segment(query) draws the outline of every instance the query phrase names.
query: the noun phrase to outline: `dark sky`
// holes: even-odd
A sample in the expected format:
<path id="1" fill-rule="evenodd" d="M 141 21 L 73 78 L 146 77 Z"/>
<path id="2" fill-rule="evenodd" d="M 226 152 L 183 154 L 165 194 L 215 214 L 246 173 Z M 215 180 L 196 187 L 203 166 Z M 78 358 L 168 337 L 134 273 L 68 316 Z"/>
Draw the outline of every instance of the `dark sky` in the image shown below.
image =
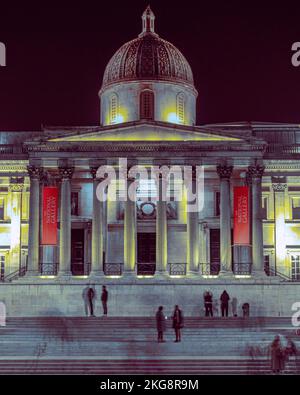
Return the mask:
<path id="1" fill-rule="evenodd" d="M 93 2 L 87 0 L 73 2 L 60 1 L 61 3 L 42 1 L 36 4 L 26 1 L 18 2 L 12 1 L 6 5 L 0 2 L 0 41 L 7 46 L 7 67 L 0 67 L 0 130 L 39 130 L 42 125 L 99 125 L 99 105 L 98 94 L 105 66 L 115 51 L 125 42 L 137 36 L 141 30 L 141 14 L 149 2 L 156 16 L 156 30 L 160 36 L 170 41 L 182 51 L 192 66 L 196 87 L 198 91 L 197 124 L 236 121 L 300 122 L 300 69 L 291 65 L 291 45 L 300 39 L 300 2 L 270 1 L 193 0 L 172 1 L 166 0 L 100 0 Z"/>

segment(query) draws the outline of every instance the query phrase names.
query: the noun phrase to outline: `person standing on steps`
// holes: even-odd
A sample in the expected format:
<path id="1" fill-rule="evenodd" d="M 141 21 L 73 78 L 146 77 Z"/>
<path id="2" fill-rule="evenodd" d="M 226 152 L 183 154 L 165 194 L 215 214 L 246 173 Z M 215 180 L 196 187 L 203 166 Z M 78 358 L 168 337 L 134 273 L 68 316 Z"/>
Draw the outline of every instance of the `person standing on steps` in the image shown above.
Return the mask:
<path id="1" fill-rule="evenodd" d="M 159 307 L 156 313 L 156 321 L 158 336 L 158 343 L 160 343 L 165 342 L 163 338 L 163 333 L 165 332 L 166 328 L 166 321 L 165 323 L 166 318 L 164 315 L 163 310 L 163 306 L 159 306 Z"/>
<path id="2" fill-rule="evenodd" d="M 183 328 L 184 324 L 184 319 L 183 315 L 182 310 L 180 310 L 178 305 L 176 305 L 175 308 L 173 315 L 173 327 L 175 331 L 176 340 L 173 342 L 180 342 L 181 340 L 181 328 Z"/>
<path id="3" fill-rule="evenodd" d="M 88 307 L 89 305 L 90 316 L 95 317 L 94 312 L 94 304 L 95 292 L 92 286 L 89 286 L 88 290 L 87 291 Z"/>
<path id="4" fill-rule="evenodd" d="M 102 301 L 103 311 L 103 316 L 107 316 L 107 305 L 108 295 L 108 291 L 106 290 L 106 286 L 102 286 L 101 303 Z"/>
<path id="5" fill-rule="evenodd" d="M 224 317 L 224 316 L 228 317 L 228 306 L 230 298 L 228 293 L 224 290 L 220 297 L 221 303 L 221 307 L 222 317 Z"/>
<path id="6" fill-rule="evenodd" d="M 205 315 L 207 317 L 211 316 L 212 318 L 213 316 L 213 304 L 212 306 L 213 300 L 213 296 L 211 292 L 207 290 L 206 290 L 203 296 L 204 297 Z"/>

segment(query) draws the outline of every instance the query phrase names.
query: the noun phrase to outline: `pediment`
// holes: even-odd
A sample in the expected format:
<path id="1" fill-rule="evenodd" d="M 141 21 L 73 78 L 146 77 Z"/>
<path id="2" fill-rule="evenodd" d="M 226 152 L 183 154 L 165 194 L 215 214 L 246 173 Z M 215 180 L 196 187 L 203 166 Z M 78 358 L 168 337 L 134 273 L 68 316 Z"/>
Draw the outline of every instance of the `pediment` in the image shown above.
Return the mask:
<path id="1" fill-rule="evenodd" d="M 166 126 L 151 124 L 138 124 L 130 126 L 119 126 L 100 128 L 97 130 L 80 132 L 80 131 L 67 132 L 58 136 L 48 138 L 48 142 L 108 142 L 145 141 L 166 141 L 183 142 L 187 141 L 220 142 L 234 142 L 243 141 L 244 139 L 239 136 L 233 136 L 199 128 L 191 127 Z"/>

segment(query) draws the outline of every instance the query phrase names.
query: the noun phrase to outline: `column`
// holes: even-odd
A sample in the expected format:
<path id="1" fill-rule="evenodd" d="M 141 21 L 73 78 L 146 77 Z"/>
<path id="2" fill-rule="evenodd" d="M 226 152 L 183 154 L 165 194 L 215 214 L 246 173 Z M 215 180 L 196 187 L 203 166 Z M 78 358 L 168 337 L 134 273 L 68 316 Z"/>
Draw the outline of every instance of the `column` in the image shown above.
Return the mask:
<path id="1" fill-rule="evenodd" d="M 129 189 L 136 180 L 132 177 L 127 176 L 127 199 L 124 205 L 124 274 L 133 274 L 135 270 L 136 262 L 136 206 L 135 193 L 132 193 L 131 199 L 128 195 Z"/>
<path id="2" fill-rule="evenodd" d="M 29 214 L 29 223 L 28 246 L 28 266 L 27 275 L 38 275 L 39 271 L 39 234 L 40 212 L 40 187 L 39 183 L 43 173 L 43 169 L 41 167 L 31 166 L 27 167 L 30 180 L 30 191 Z"/>
<path id="3" fill-rule="evenodd" d="M 10 273 L 18 271 L 20 267 L 21 259 L 21 213 L 22 197 L 22 193 L 24 186 L 24 177 L 11 177 L 10 182 L 9 188 L 11 200 L 11 224 L 10 233 L 11 237 L 10 248 L 10 266 L 9 271 Z"/>
<path id="4" fill-rule="evenodd" d="M 252 262 L 253 272 L 259 272 L 263 275 L 264 269 L 263 237 L 262 210 L 261 206 L 262 204 L 262 176 L 264 171 L 264 167 L 259 165 L 253 166 L 248 166 L 248 177 L 250 181 L 251 185 L 251 192 L 252 200 L 251 198 L 252 214 Z"/>
<path id="5" fill-rule="evenodd" d="M 158 188 L 158 198 L 156 208 L 156 271 L 161 274 L 166 272 L 168 260 L 167 241 L 167 203 L 165 198 L 163 195 L 163 189 L 164 179 L 162 174 L 160 172 L 159 177 L 157 184 Z"/>
<path id="6" fill-rule="evenodd" d="M 71 275 L 71 179 L 74 171 L 74 167 L 59 167 L 59 173 L 61 178 L 60 201 L 60 235 L 59 258 L 59 269 L 58 276 L 65 276 Z"/>
<path id="7" fill-rule="evenodd" d="M 278 271 L 280 273 L 285 273 L 286 271 L 285 265 L 286 251 L 286 243 L 285 236 L 286 232 L 285 225 L 285 192 L 287 188 L 287 184 L 284 182 L 274 182 L 274 179 L 272 179 L 272 187 L 274 192 L 275 208 L 275 267 L 275 271 Z"/>
<path id="8" fill-rule="evenodd" d="M 96 178 L 97 167 L 91 167 L 90 170 L 93 180 L 93 207 L 92 230 L 92 246 L 91 265 L 91 269 L 90 276 L 98 276 L 103 275 L 103 219 L 103 200 L 101 200 L 101 196 L 97 196 L 97 188 L 99 184 L 102 180 Z"/>
<path id="9" fill-rule="evenodd" d="M 199 215 L 198 211 L 189 210 L 189 206 L 195 206 L 196 200 L 192 202 L 187 201 L 187 264 L 187 268 L 189 272 L 194 273 L 198 272 L 199 268 L 200 249 L 199 228 Z M 192 181 L 191 179 L 192 192 L 196 194 L 197 192 L 197 188 L 196 169 L 193 165 L 192 172 Z"/>
<path id="10" fill-rule="evenodd" d="M 221 272 L 227 272 L 232 270 L 232 263 L 231 240 L 231 210 L 230 187 L 230 179 L 232 172 L 233 166 L 222 165 L 218 165 L 217 169 L 220 179 L 220 256 Z"/>

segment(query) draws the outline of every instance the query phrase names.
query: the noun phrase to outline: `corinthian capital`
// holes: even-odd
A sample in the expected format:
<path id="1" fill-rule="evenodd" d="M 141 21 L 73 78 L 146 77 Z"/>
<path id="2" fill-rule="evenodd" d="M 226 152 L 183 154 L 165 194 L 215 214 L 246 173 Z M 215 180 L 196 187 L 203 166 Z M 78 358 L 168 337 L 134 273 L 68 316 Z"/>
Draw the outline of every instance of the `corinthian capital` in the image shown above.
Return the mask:
<path id="1" fill-rule="evenodd" d="M 218 165 L 217 168 L 217 172 L 220 178 L 223 179 L 230 179 L 233 170 L 233 166 L 222 165 Z"/>
<path id="2" fill-rule="evenodd" d="M 264 171 L 265 167 L 260 165 L 253 165 L 248 167 L 248 172 L 247 174 L 249 178 L 262 178 Z"/>
<path id="3" fill-rule="evenodd" d="M 27 168 L 28 174 L 31 180 L 40 180 L 42 178 L 43 174 L 43 168 L 41 167 L 34 166 L 32 165 L 28 165 Z"/>
<path id="4" fill-rule="evenodd" d="M 24 187 L 24 177 L 11 177 L 10 180 L 9 191 L 14 192 L 22 192 Z"/>
<path id="5" fill-rule="evenodd" d="M 59 167 L 59 174 L 61 179 L 63 180 L 67 180 L 72 178 L 74 171 L 74 167 Z"/>

